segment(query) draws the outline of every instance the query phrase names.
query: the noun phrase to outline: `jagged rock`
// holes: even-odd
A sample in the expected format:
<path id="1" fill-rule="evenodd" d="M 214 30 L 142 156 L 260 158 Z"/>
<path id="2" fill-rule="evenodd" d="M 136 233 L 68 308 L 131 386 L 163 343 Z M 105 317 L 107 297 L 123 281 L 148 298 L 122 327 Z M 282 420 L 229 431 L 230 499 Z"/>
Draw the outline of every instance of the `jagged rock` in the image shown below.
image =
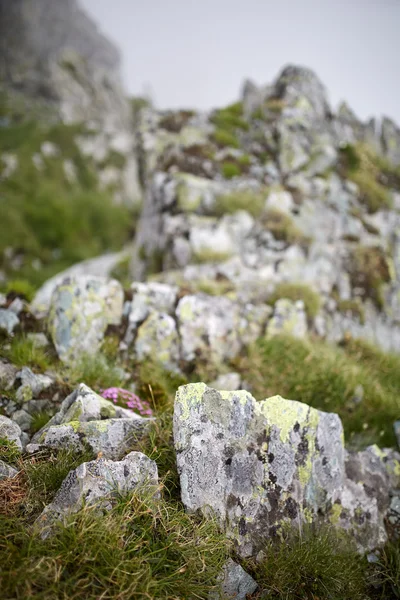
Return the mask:
<path id="1" fill-rule="evenodd" d="M 37 442 L 43 438 L 45 433 L 52 427 L 64 424 L 75 423 L 87 423 L 93 421 L 101 421 L 105 419 L 131 419 L 143 424 L 147 421 L 129 409 L 125 409 L 113 403 L 97 394 L 84 384 L 79 384 L 76 390 L 66 397 L 62 403 L 59 410 L 48 422 L 41 430 L 36 433 L 32 439 L 33 444 Z"/>
<path id="2" fill-rule="evenodd" d="M 342 423 L 337 415 L 321 412 L 306 405 L 276 396 L 258 403 L 247 391 L 219 392 L 200 383 L 179 387 L 176 395 L 174 417 L 174 438 L 184 506 L 191 512 L 199 510 L 205 514 L 215 514 L 228 536 L 234 539 L 239 553 L 243 556 L 256 555 L 270 537 L 276 536 L 281 528 L 290 525 L 297 527 L 303 522 L 324 521 L 351 531 L 361 549 L 371 549 L 384 542 L 386 538 L 378 491 L 353 480 L 346 475 Z M 357 455 L 351 459 L 363 466 L 363 472 L 372 481 L 375 476 L 375 465 L 370 456 Z"/>
<path id="3" fill-rule="evenodd" d="M 38 397 L 42 391 L 50 387 L 55 382 L 52 378 L 46 375 L 36 374 L 32 372 L 30 368 L 24 366 L 23 369 L 17 373 L 16 377 L 21 383 L 16 392 L 16 399 L 20 402 L 28 402 L 28 401 Z"/>
<path id="4" fill-rule="evenodd" d="M 325 119 L 331 112 L 328 102 L 325 88 L 314 72 L 310 69 L 292 65 L 285 67 L 275 82 L 275 93 L 289 106 L 299 112 L 312 118 Z"/>
<path id="5" fill-rule="evenodd" d="M 7 478 L 11 478 L 16 476 L 18 472 L 17 469 L 14 468 L 6 464 L 4 461 L 0 460 L 0 481 L 3 479 Z"/>
<path id="6" fill-rule="evenodd" d="M 48 319 L 48 328 L 60 359 L 64 361 L 73 361 L 85 354 L 95 354 L 99 348 L 108 325 L 118 325 L 122 317 L 123 305 L 123 291 L 121 285 L 116 281 L 98 277 L 83 277 L 67 278 L 57 287 L 52 296 Z"/>
<path id="7" fill-rule="evenodd" d="M 224 566 L 217 589 L 209 593 L 209 600 L 229 600 L 233 599 L 238 600 L 245 600 L 258 589 L 258 585 L 252 577 L 239 565 L 229 558 Z"/>
<path id="8" fill-rule="evenodd" d="M 29 431 L 33 420 L 33 418 L 29 413 L 22 409 L 15 411 L 12 416 L 12 420 L 19 425 L 19 426 L 23 432 L 25 432 Z"/>
<path id="9" fill-rule="evenodd" d="M 19 324 L 19 319 L 17 315 L 13 311 L 6 309 L 0 309 L 0 331 L 5 331 L 8 335 L 12 335 L 15 329 Z"/>
<path id="10" fill-rule="evenodd" d="M 37 292 L 30 306 L 31 312 L 38 318 L 42 318 L 47 315 L 50 305 L 52 296 L 55 290 L 65 279 L 85 276 L 90 277 L 109 277 L 113 269 L 122 261 L 127 257 L 127 253 L 123 251 L 122 252 L 106 254 L 77 263 L 46 281 Z"/>
<path id="11" fill-rule="evenodd" d="M 5 363 L 0 360 L 0 388 L 4 390 L 9 390 L 13 387 L 18 369 L 11 364 Z"/>
<path id="12" fill-rule="evenodd" d="M 52 529 L 57 521 L 61 521 L 69 515 L 77 512 L 85 505 L 98 505 L 100 510 L 110 510 L 118 497 L 128 494 L 136 489 L 149 492 L 155 497 L 159 497 L 158 487 L 158 473 L 156 463 L 140 452 L 131 452 L 123 460 L 116 462 L 102 458 L 91 462 L 81 464 L 77 469 L 71 471 L 63 482 L 52 503 L 45 507 L 36 524 L 42 538 L 46 538 L 51 535 Z"/>
<path id="13" fill-rule="evenodd" d="M 0 415 L 0 438 L 4 438 L 11 442 L 14 442 L 19 449 L 22 450 L 21 435 L 21 429 L 18 424 L 13 421 L 7 417 Z"/>
<path id="14" fill-rule="evenodd" d="M 274 312 L 272 318 L 269 320 L 266 333 L 268 338 L 274 337 L 275 335 L 288 334 L 300 338 L 306 337 L 307 333 L 307 319 L 304 307 L 304 303 L 301 301 L 293 302 L 287 299 L 279 299 L 274 306 Z"/>

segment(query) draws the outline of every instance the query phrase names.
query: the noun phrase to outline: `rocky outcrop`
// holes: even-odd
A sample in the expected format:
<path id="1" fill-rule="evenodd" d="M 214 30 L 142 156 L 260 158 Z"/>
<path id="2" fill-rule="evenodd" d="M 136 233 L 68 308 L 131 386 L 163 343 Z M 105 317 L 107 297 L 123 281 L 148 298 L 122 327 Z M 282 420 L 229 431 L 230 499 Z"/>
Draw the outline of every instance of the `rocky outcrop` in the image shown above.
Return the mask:
<path id="1" fill-rule="evenodd" d="M 218 392 L 201 383 L 180 387 L 176 395 L 174 417 L 174 438 L 184 506 L 191 512 L 201 511 L 205 515 L 214 514 L 236 544 L 241 556 L 255 556 L 263 547 L 268 539 L 276 537 L 282 529 L 289 525 L 297 528 L 307 522 L 328 523 L 351 532 L 362 550 L 375 548 L 386 540 L 384 518 L 389 507 L 389 490 L 399 485 L 399 455 L 392 452 L 384 453 L 375 446 L 357 454 L 347 454 L 344 447 L 343 428 L 338 415 L 321 412 L 304 404 L 276 396 L 257 403 L 247 391 Z"/>

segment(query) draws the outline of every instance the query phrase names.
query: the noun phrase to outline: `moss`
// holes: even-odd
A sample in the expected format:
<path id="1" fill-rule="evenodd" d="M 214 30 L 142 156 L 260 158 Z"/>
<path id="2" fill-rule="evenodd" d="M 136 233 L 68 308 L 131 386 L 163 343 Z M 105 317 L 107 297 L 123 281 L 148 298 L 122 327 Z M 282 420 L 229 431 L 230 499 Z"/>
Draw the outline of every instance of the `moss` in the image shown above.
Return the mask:
<path id="1" fill-rule="evenodd" d="M 29 281 L 22 279 L 13 279 L 7 281 L 5 288 L 6 294 L 10 294 L 14 296 L 18 296 L 23 298 L 29 302 L 32 300 L 35 294 L 35 289 L 33 285 Z"/>
<path id="2" fill-rule="evenodd" d="M 265 229 L 269 230 L 276 239 L 288 243 L 289 245 L 296 244 L 306 247 L 310 244 L 310 239 L 301 232 L 296 226 L 290 216 L 276 209 L 270 209 L 261 217 L 261 222 Z"/>
<path id="3" fill-rule="evenodd" d="M 219 262 L 223 262 L 227 260 L 231 257 L 231 253 L 214 250 L 210 248 L 204 248 L 197 251 L 193 258 L 193 262 L 197 264 L 212 262 L 218 263 Z"/>
<path id="4" fill-rule="evenodd" d="M 249 126 L 246 120 L 243 119 L 243 107 L 242 103 L 236 103 L 222 109 L 216 110 L 211 117 L 210 121 L 219 128 L 227 131 L 237 129 L 248 130 Z"/>
<path id="5" fill-rule="evenodd" d="M 222 164 L 221 168 L 222 174 L 226 179 L 230 179 L 241 175 L 241 170 L 240 168 L 235 162 L 231 161 L 224 161 Z"/>
<path id="6" fill-rule="evenodd" d="M 240 210 L 244 210 L 251 214 L 255 218 L 259 217 L 262 213 L 264 207 L 266 192 L 254 192 L 250 190 L 244 190 L 233 192 L 217 197 L 215 203 L 214 211 L 217 216 L 221 216 L 225 214 L 232 214 Z"/>
<path id="7" fill-rule="evenodd" d="M 268 299 L 269 304 L 274 305 L 276 301 L 282 298 L 288 299 L 292 301 L 296 301 L 300 300 L 303 301 L 306 312 L 309 318 L 314 318 L 318 313 L 321 307 L 321 296 L 310 287 L 306 285 L 298 283 L 282 283 L 277 285 L 272 295 Z"/>
<path id="8" fill-rule="evenodd" d="M 360 299 L 352 299 L 348 300 L 338 300 L 337 307 L 338 311 L 346 315 L 350 314 L 352 316 L 359 320 L 361 324 L 365 324 L 365 310 Z"/>
<path id="9" fill-rule="evenodd" d="M 213 140 L 218 146 L 222 148 L 227 147 L 239 148 L 240 145 L 238 137 L 234 133 L 227 131 L 223 129 L 216 129 L 212 136 Z"/>
<path id="10" fill-rule="evenodd" d="M 360 292 L 362 297 L 371 299 L 379 309 L 384 309 L 383 285 L 391 281 L 391 276 L 389 264 L 384 252 L 380 247 L 371 246 L 367 247 L 362 246 L 358 246 L 350 252 L 348 270 L 352 287 L 357 288 Z"/>
<path id="11" fill-rule="evenodd" d="M 193 282 L 193 286 L 195 291 L 202 292 L 214 296 L 220 296 L 225 294 L 233 290 L 234 288 L 233 284 L 228 280 L 210 280 L 204 279 Z"/>

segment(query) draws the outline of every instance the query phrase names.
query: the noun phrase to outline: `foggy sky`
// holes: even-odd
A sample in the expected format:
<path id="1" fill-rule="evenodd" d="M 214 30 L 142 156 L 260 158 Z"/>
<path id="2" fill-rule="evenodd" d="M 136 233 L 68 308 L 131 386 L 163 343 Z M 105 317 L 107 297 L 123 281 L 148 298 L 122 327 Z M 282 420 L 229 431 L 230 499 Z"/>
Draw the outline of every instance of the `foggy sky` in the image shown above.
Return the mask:
<path id="1" fill-rule="evenodd" d="M 225 105 L 237 100 L 243 80 L 247 77 L 260 84 L 270 83 L 285 64 L 292 63 L 307 66 L 314 69 L 328 89 L 330 100 L 335 108 L 340 100 L 345 99 L 360 118 L 385 114 L 400 123 L 400 0 L 79 0 L 97 22 L 104 33 L 118 45 L 122 53 L 124 84 L 131 95 L 150 91 L 157 108 L 192 107 L 202 109 Z"/>

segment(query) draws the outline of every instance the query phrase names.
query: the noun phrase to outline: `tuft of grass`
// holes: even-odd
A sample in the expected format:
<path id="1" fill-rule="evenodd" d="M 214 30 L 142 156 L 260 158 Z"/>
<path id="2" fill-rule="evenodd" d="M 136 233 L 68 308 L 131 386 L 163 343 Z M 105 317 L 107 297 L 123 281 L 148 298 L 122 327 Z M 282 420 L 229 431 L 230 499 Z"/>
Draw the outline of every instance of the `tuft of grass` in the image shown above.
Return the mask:
<path id="1" fill-rule="evenodd" d="M 239 148 L 240 145 L 239 140 L 236 134 L 226 130 L 222 129 L 216 129 L 212 136 L 213 140 L 218 146 L 222 148 L 227 147 Z"/>
<path id="2" fill-rule="evenodd" d="M 255 218 L 259 217 L 262 213 L 265 202 L 265 196 L 260 192 L 255 192 L 248 190 L 244 190 L 242 191 L 238 191 L 223 195 L 217 197 L 214 209 L 213 210 L 217 216 L 221 216 L 225 214 L 231 214 L 240 210 L 244 210 L 250 213 Z"/>
<path id="3" fill-rule="evenodd" d="M 241 175 L 241 170 L 240 168 L 235 162 L 231 161 L 224 161 L 221 166 L 222 175 L 227 179 L 231 179 L 233 178 Z"/>
<path id="4" fill-rule="evenodd" d="M 216 263 L 225 261 L 231 257 L 231 253 L 215 250 L 208 248 L 199 249 L 193 257 L 193 262 L 197 264 L 212 262 L 216 262 Z"/>
<path id="5" fill-rule="evenodd" d="M 372 565 L 370 570 L 372 571 L 370 575 L 369 581 L 373 592 L 372 597 L 382 600 L 398 600 L 400 597 L 400 539 L 395 542 L 388 542 L 379 552 L 379 558 L 378 562 Z"/>
<path id="6" fill-rule="evenodd" d="M 5 357 L 17 367 L 22 367 L 26 366 L 44 371 L 52 366 L 54 362 L 54 359 L 48 349 L 37 346 L 34 341 L 23 335 L 12 338 L 9 347 L 4 348 L 0 348 L 0 355 Z"/>
<path id="7" fill-rule="evenodd" d="M 21 453 L 15 442 L 11 441 L 6 438 L 0 437 L 0 459 L 9 465 L 16 465 L 21 457 Z"/>
<path id="8" fill-rule="evenodd" d="M 240 359 L 234 365 L 244 379 L 252 383 L 252 393 L 259 400 L 278 394 L 286 398 L 299 401 L 324 411 L 338 413 L 342 420 L 347 442 L 351 444 L 353 440 L 359 440 L 359 446 L 377 442 L 380 446 L 397 446 L 392 424 L 398 417 L 400 410 L 400 403 L 398 393 L 399 385 L 400 357 L 387 355 L 360 344 L 349 348 L 340 348 L 321 342 L 308 342 L 286 336 L 278 336 L 272 339 L 262 339 L 249 348 L 247 356 Z M 355 390 L 361 384 L 365 393 L 361 403 L 354 402 Z"/>
<path id="9" fill-rule="evenodd" d="M 306 312 L 309 318 L 314 318 L 318 313 L 321 307 L 321 299 L 320 295 L 307 285 L 298 283 L 279 283 L 276 287 L 272 295 L 268 299 L 269 304 L 274 305 L 276 301 L 282 298 L 288 299 L 292 301 L 296 301 L 300 300 L 303 301 Z"/>
<path id="10" fill-rule="evenodd" d="M 349 537 L 329 529 L 316 530 L 310 526 L 304 528 L 296 534 L 291 534 L 281 543 L 271 544 L 266 548 L 263 560 L 259 563 L 248 561 L 246 567 L 255 578 L 263 592 L 267 593 L 266 597 L 276 600 L 300 600 L 304 599 L 323 600 L 366 600 L 366 586 L 364 574 L 366 566 L 366 562 L 358 553 Z"/>
<path id="11" fill-rule="evenodd" d="M 70 517 L 64 526 L 60 526 L 55 535 L 44 541 L 34 537 L 26 530 L 3 519 L 0 544 L 2 595 L 6 598 L 61 598 L 73 600 L 112 600 L 129 600 L 133 598 L 155 598 L 159 599 L 184 598 L 207 598 L 227 556 L 228 544 L 212 520 L 207 520 L 187 515 L 182 508 L 160 500 L 155 507 L 154 502 L 137 494 L 133 494 L 123 499 L 109 512 L 102 515 L 93 507 L 86 507 L 77 514 Z"/>
<path id="12" fill-rule="evenodd" d="M 23 298 L 27 301 L 30 302 L 33 298 L 35 294 L 35 289 L 33 285 L 29 281 L 22 279 L 13 279 L 7 281 L 5 291 L 8 294 L 12 294 Z"/>
<path id="13" fill-rule="evenodd" d="M 206 294 L 214 296 L 220 296 L 234 290 L 234 285 L 228 280 L 218 280 L 206 279 L 202 279 L 197 281 L 193 282 L 193 286 L 196 291 L 205 293 Z"/>
<path id="14" fill-rule="evenodd" d="M 46 411 L 42 411 L 32 414 L 32 420 L 30 428 L 31 433 L 33 434 L 37 432 L 41 429 L 47 424 L 51 417 L 51 415 Z"/>
<path id="15" fill-rule="evenodd" d="M 379 309 L 384 309 L 383 285 L 391 281 L 391 275 L 388 261 L 383 250 L 379 247 L 370 246 L 366 247 L 362 246 L 358 246 L 350 251 L 349 264 L 349 272 L 351 284 L 353 288 L 357 288 L 361 291 L 362 297 L 371 299 Z"/>
<path id="16" fill-rule="evenodd" d="M 87 355 L 80 357 L 79 361 L 68 365 L 60 370 L 59 374 L 61 378 L 68 386 L 72 388 L 82 382 L 96 390 L 103 388 L 116 387 L 121 387 L 124 382 L 123 374 L 121 368 L 116 365 L 114 360 L 108 359 L 102 352 L 95 355 Z"/>
<path id="17" fill-rule="evenodd" d="M 210 120 L 214 124 L 219 128 L 227 131 L 232 130 L 239 129 L 247 131 L 249 129 L 249 125 L 247 121 L 243 118 L 243 105 L 239 102 L 222 109 L 216 110 L 213 114 Z"/>
<path id="18" fill-rule="evenodd" d="M 265 229 L 269 230 L 276 239 L 290 244 L 298 244 L 302 246 L 308 246 L 310 242 L 309 238 L 303 234 L 301 230 L 297 228 L 290 216 L 276 209 L 269 209 L 262 217 L 261 222 Z"/>

